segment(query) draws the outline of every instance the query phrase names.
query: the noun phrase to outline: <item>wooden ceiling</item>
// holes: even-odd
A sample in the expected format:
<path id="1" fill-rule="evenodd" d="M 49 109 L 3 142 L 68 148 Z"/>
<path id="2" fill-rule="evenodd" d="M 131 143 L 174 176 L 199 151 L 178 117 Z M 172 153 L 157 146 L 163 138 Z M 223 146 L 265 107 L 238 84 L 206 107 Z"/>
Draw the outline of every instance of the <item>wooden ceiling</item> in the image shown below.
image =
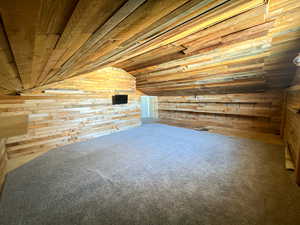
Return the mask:
<path id="1" fill-rule="evenodd" d="M 0 0 L 0 93 L 4 94 L 25 91 L 110 66 L 121 68 L 135 76 L 137 80 L 137 88 L 148 94 L 155 95 L 170 95 L 214 93 L 249 92 L 288 87 L 293 76 L 295 67 L 291 62 L 300 50 L 300 0 L 130 0 L 25 0 Z"/>

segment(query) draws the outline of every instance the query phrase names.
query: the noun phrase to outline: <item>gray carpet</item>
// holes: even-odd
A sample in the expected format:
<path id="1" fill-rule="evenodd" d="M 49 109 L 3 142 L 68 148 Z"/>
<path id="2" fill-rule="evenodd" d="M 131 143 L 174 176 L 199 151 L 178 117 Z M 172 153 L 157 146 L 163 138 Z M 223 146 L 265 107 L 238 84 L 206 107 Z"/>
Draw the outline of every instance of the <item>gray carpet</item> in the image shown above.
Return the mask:
<path id="1" fill-rule="evenodd" d="M 49 152 L 9 174 L 0 206 L 0 225 L 7 225 L 169 225 L 295 225 L 300 224 L 300 188 L 295 185 L 289 173 L 284 170 L 283 153 L 282 147 L 245 139 L 234 138 L 159 124 L 146 124 L 140 127 L 84 142 L 65 146 Z"/>

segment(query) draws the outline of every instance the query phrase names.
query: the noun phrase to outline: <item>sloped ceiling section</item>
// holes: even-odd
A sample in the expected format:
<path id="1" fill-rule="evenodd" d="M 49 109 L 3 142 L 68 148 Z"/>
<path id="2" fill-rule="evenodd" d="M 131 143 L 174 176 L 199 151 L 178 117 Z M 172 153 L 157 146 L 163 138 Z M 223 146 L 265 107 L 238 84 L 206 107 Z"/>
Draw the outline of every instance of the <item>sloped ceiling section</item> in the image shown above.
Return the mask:
<path id="1" fill-rule="evenodd" d="M 289 85 L 294 73 L 294 67 L 292 60 L 300 50 L 300 0 L 137 0 L 27 0 L 25 4 L 19 0 L 1 0 L 0 5 L 0 93 L 4 94 L 13 93 L 36 88 L 106 67 L 112 66 L 124 69 L 136 77 L 138 88 L 147 94 L 156 95 L 182 95 L 208 93 L 225 93 L 261 91 L 276 88 L 284 88 Z"/>
<path id="2" fill-rule="evenodd" d="M 125 92 L 131 94 L 138 94 L 136 91 L 136 80 L 133 76 L 122 69 L 118 68 L 110 67 L 107 67 L 91 72 L 80 75 L 60 81 L 34 88 L 34 89 L 25 90 L 21 95 L 26 96 L 36 95 L 59 94 L 95 95 L 99 94 L 101 95 L 109 93 L 121 93 Z"/>

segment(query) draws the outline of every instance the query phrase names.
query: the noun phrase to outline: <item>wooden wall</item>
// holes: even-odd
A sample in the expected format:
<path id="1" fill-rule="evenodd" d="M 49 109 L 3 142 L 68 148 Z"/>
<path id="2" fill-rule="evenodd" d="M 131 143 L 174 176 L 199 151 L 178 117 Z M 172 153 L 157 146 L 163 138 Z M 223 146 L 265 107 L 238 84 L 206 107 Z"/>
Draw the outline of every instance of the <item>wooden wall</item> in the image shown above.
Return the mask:
<path id="1" fill-rule="evenodd" d="M 167 123 L 172 124 L 176 123 L 181 126 L 221 133 L 230 133 L 231 135 L 244 133 L 253 137 L 257 136 L 260 134 L 267 134 L 278 135 L 280 132 L 282 93 L 278 91 L 272 91 L 274 92 L 260 93 L 236 94 L 212 95 L 186 96 L 158 96 L 159 106 L 159 116 L 161 121 Z"/>
<path id="2" fill-rule="evenodd" d="M 8 158 L 8 169 L 9 171 L 46 151 L 54 148 L 60 146 L 101 136 L 140 125 L 140 115 L 139 96 L 136 92 L 135 87 L 135 79 L 123 70 L 114 68 L 110 68 L 91 73 L 64 81 L 54 85 L 47 87 L 47 90 L 36 89 L 24 94 L 20 96 L 0 96 L 0 119 L 5 116 L 26 115 L 29 117 L 27 134 L 8 138 L 6 143 Z M 128 94 L 129 98 L 128 104 L 122 105 L 112 105 L 112 94 Z"/>
<path id="3" fill-rule="evenodd" d="M 299 64 L 297 73 L 293 83 L 293 86 L 286 90 L 286 104 L 284 112 L 284 129 L 283 127 L 284 140 L 286 145 L 290 151 L 293 160 L 296 166 L 296 179 L 298 184 L 300 185 L 300 64 Z"/>
<path id="4" fill-rule="evenodd" d="M 6 170 L 5 172 L 7 162 L 7 158 L 5 146 L 5 139 L 3 138 L 1 139 L 0 140 L 0 196 L 1 198 L 1 193 L 3 186 L 5 178 Z"/>
<path id="5" fill-rule="evenodd" d="M 14 116 L 9 116 L 1 117 L 0 115 L 0 196 L 2 190 L 4 186 L 6 173 L 7 173 L 7 163 L 8 159 L 6 145 L 7 138 L 15 136 L 22 135 L 27 133 L 28 117 L 27 115 L 18 115 Z"/>

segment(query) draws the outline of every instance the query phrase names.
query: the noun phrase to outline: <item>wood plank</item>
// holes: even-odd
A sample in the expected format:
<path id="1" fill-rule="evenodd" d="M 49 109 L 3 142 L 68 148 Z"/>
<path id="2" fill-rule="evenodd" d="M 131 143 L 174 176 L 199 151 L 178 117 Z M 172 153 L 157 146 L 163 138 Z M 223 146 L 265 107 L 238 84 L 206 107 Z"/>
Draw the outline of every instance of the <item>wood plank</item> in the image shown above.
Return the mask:
<path id="1" fill-rule="evenodd" d="M 23 135 L 27 133 L 28 125 L 28 115 L 20 115 L 16 116 L 8 116 L 0 117 L 1 122 L 0 125 L 0 138 L 5 138 L 14 136 Z"/>
<path id="2" fill-rule="evenodd" d="M 72 14 L 78 0 L 42 0 L 41 3 L 41 8 L 39 13 L 39 17 L 35 35 L 33 63 L 32 68 L 33 69 L 31 77 L 32 77 L 32 82 L 31 87 L 36 86 L 42 77 L 42 73 L 52 53 L 53 49 L 55 49 L 57 43 L 66 26 L 67 22 Z"/>
<path id="3" fill-rule="evenodd" d="M 47 63 L 41 76 L 40 80 L 43 80 L 49 76 L 48 74 L 51 69 L 51 74 L 55 73 L 62 65 L 64 63 L 83 45 L 96 30 L 100 26 L 105 23 L 105 22 L 113 13 L 117 9 L 126 1 L 124 0 L 111 1 L 107 0 L 103 1 L 91 0 L 79 0 L 73 13 L 66 26 Z"/>
<path id="4" fill-rule="evenodd" d="M 183 24 L 182 27 L 178 28 L 175 33 L 167 33 L 157 38 L 146 44 L 144 44 L 140 47 L 136 49 L 134 53 L 126 56 L 114 62 L 117 63 L 122 60 L 122 61 L 135 56 L 142 54 L 151 50 L 171 43 L 179 40 L 201 30 L 220 22 L 240 13 L 248 10 L 263 4 L 264 0 L 259 0 L 255 1 L 237 1 L 233 4 L 229 4 L 221 7 L 222 9 L 217 8 L 214 12 L 209 14 L 209 16 L 203 17 L 199 17 L 193 20 Z"/>
<path id="5" fill-rule="evenodd" d="M 5 118 L 10 115 L 11 118 L 28 116 L 28 129 L 26 134 L 9 137 L 6 144 L 9 161 L 6 171 L 11 171 L 27 162 L 44 153 L 59 146 L 86 140 L 138 126 L 141 124 L 140 117 L 139 94 L 136 94 L 135 79 L 129 74 L 122 69 L 114 68 L 108 68 L 66 80 L 65 81 L 42 88 L 37 88 L 22 94 L 21 96 L 0 96 L 0 117 L 1 121 L 5 119 L 10 129 L 17 128 L 10 121 Z M 112 96 L 116 94 L 124 94 L 128 95 L 129 103 L 122 105 L 112 105 Z M 80 93 L 73 94 L 68 92 L 72 90 L 80 90 Z M 43 90 L 49 90 L 45 94 Z"/>
<path id="6" fill-rule="evenodd" d="M 15 91 L 20 91 L 22 88 L 22 86 L 17 68 L 11 51 L 7 37 L 7 34 L 6 34 L 1 20 L 0 23 L 0 65 L 1 69 L 0 74 L 0 82 L 1 86 L 8 89 L 8 90 Z"/>
<path id="7" fill-rule="evenodd" d="M 263 0 L 213 1 L 182 0 L 178 1 L 132 0 L 105 1 L 71 0 L 30 0 L 26 6 L 15 9 L 16 0 L 0 4 L 1 16 L 3 21 L 1 45 L 4 50 L 0 62 L 4 69 L 0 73 L 0 93 L 13 93 L 51 83 L 96 70 L 104 66 L 117 65 L 127 69 L 137 77 L 137 85 L 147 91 L 161 94 L 173 91 L 172 95 L 177 93 L 195 93 L 199 86 L 191 82 L 198 79 L 202 82 L 202 77 L 191 73 L 198 71 L 211 70 L 207 76 L 220 73 L 224 68 L 224 74 L 231 74 L 234 81 L 202 86 L 200 92 L 209 87 L 209 92 L 235 92 L 240 88 L 241 92 L 288 87 L 294 73 L 292 61 L 294 54 L 298 54 L 300 35 L 300 18 L 299 13 L 300 5 L 296 0 L 268 2 Z M 240 81 L 239 73 L 251 70 L 263 79 Z M 182 82 L 177 90 L 172 81 Z"/>
<path id="8" fill-rule="evenodd" d="M 93 52 L 89 54 L 88 58 L 84 57 L 80 58 L 84 64 L 91 62 L 93 69 L 98 65 L 94 65 L 93 61 L 110 52 L 115 50 L 119 48 L 124 49 L 121 47 L 122 43 L 137 34 L 143 32 L 143 30 L 155 22 L 168 14 L 188 1 L 189 0 L 181 0 L 177 1 L 173 0 L 163 1 L 148 0 L 138 8 L 124 20 L 117 25 L 99 44 L 99 46 L 94 46 Z M 82 73 L 92 71 L 88 66 Z M 82 64 L 79 63 L 77 69 L 72 67 L 72 70 L 77 70 L 78 68 L 82 68 Z M 106 42 L 109 45 L 105 45 Z"/>
<path id="9" fill-rule="evenodd" d="M 215 128 L 213 130 L 225 128 L 239 130 L 243 131 L 247 130 L 250 132 L 268 133 L 276 135 L 280 133 L 280 127 L 282 99 L 282 93 L 278 92 L 267 92 L 265 93 L 230 94 L 224 95 L 210 95 L 188 96 L 158 96 L 158 102 L 159 118 L 162 120 L 175 120 L 184 124 L 192 123 L 196 127 L 205 129 L 206 127 Z"/>
<path id="10" fill-rule="evenodd" d="M 7 158 L 6 150 L 5 145 L 5 141 L 7 141 L 3 138 L 1 138 L 0 141 L 0 199 L 1 197 L 1 193 L 4 187 L 6 175 Z"/>
<path id="11" fill-rule="evenodd" d="M 21 78 L 22 84 L 24 88 L 28 88 L 32 87 L 32 65 L 34 53 L 35 34 L 38 21 L 37 19 L 39 14 L 41 0 L 30 0 L 26 1 L 26 4 L 19 4 L 19 0 L 13 0 L 11 1 L 1 1 L 0 8 L 2 18 L 8 38 L 16 63 Z M 18 6 L 18 10 L 15 10 L 17 4 Z"/>
<path id="12" fill-rule="evenodd" d="M 300 71 L 299 68 L 300 65 L 297 65 L 298 69 L 293 82 L 294 86 L 286 90 L 286 102 L 284 110 L 285 110 L 285 118 L 283 126 L 284 131 L 283 135 L 285 144 L 290 151 L 293 162 L 295 162 L 295 168 L 296 166 L 295 172 L 296 182 L 299 186 L 300 184 L 300 131 L 300 103 L 300 91 L 297 87 L 299 82 Z"/>
<path id="13" fill-rule="evenodd" d="M 73 65 L 79 60 L 93 48 L 97 48 L 97 46 L 99 46 L 103 43 L 102 39 L 112 30 L 132 13 L 141 5 L 146 1 L 144 0 L 129 0 L 101 26 L 96 30 L 93 34 L 78 50 L 63 66 L 62 70 Z"/>

